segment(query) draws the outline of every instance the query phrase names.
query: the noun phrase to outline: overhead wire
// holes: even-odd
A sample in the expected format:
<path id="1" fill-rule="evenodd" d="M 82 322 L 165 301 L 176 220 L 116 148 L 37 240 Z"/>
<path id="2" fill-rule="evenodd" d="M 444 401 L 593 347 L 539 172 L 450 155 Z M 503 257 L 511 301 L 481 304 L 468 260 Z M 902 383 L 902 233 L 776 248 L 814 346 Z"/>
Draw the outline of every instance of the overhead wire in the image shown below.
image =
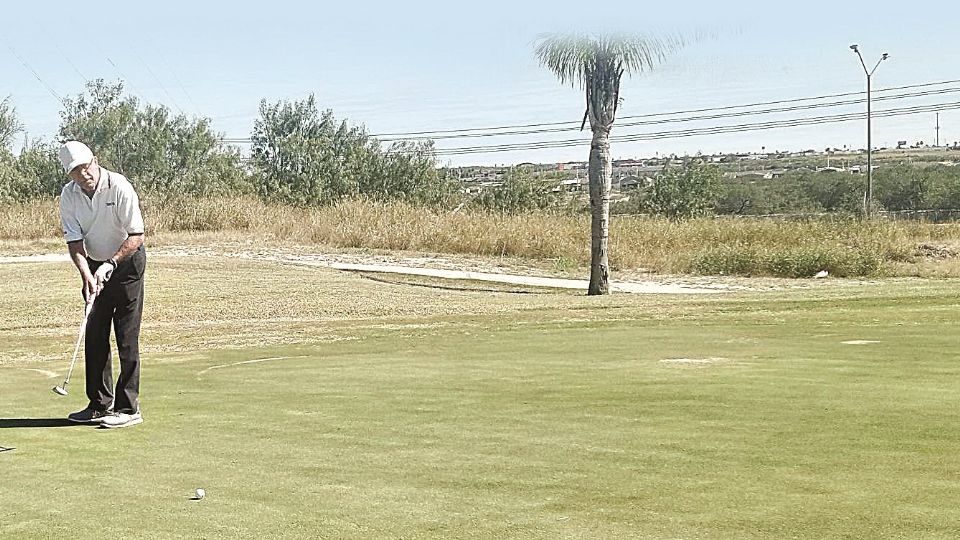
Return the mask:
<path id="1" fill-rule="evenodd" d="M 158 85 L 163 93 L 168 97 L 176 108 L 181 114 L 185 116 L 186 114 L 177 101 L 169 92 L 166 87 L 149 66 L 149 64 L 141 59 L 138 54 L 138 58 L 141 62 L 147 71 L 154 80 Z"/>
<path id="2" fill-rule="evenodd" d="M 33 75 L 41 84 L 60 104 L 65 106 L 65 99 L 57 93 L 39 74 L 35 69 L 26 62 L 8 41 L 4 38 L 4 42 L 10 51 L 24 67 L 33 74 Z"/>
<path id="3" fill-rule="evenodd" d="M 193 99 L 191 95 L 186 88 L 177 74 L 173 69 L 170 64 L 162 54 L 158 52 L 160 58 L 185 96 L 190 104 L 194 112 L 197 116 L 201 116 L 200 111 Z"/>
<path id="4" fill-rule="evenodd" d="M 617 122 L 616 127 L 627 127 L 673 123 L 699 121 L 789 112 L 822 108 L 828 108 L 866 103 L 867 99 L 863 98 L 840 101 L 772 108 L 750 111 L 741 111 L 691 117 L 671 118 L 630 122 Z M 493 133 L 477 133 L 444 135 L 429 137 L 432 140 L 510 136 L 561 132 L 568 131 L 580 131 L 579 125 L 570 127 L 512 131 Z M 960 86 L 951 88 L 876 97 L 871 101 L 884 101 L 947 94 L 960 92 Z M 405 138 L 382 138 L 372 135 L 382 142 L 389 142 L 428 139 L 428 137 Z"/>
<path id="5" fill-rule="evenodd" d="M 750 131 L 849 121 L 865 118 L 866 113 L 856 112 L 844 114 L 777 120 L 728 126 L 719 126 L 613 136 L 610 142 L 626 142 Z M 840 107 L 863 103 L 867 100 L 858 98 L 824 103 L 818 103 L 754 110 L 745 110 L 707 115 L 618 123 L 617 127 L 655 125 L 763 115 L 831 107 Z M 436 155 L 453 155 L 473 153 L 500 152 L 566 147 L 584 144 L 588 138 L 569 139 L 468 146 L 435 149 Z M 899 100 L 960 92 L 960 87 L 953 87 L 891 95 L 881 95 L 891 91 L 929 87 L 959 82 L 954 80 L 886 88 L 876 90 L 881 96 L 872 98 L 876 101 Z M 875 117 L 896 116 L 956 108 L 957 103 L 942 103 L 874 112 Z M 738 105 L 643 115 L 621 118 L 651 118 L 659 116 L 668 116 L 696 112 L 724 111 L 760 106 L 760 102 L 746 105 Z M 832 96 L 860 96 L 866 92 L 851 92 L 804 98 L 762 102 L 768 104 L 797 103 Z M 567 128 L 498 133 L 493 135 L 521 135 L 549 133 L 572 130 Z M 249 138 L 228 138 L 220 139 L 225 143 L 242 144 L 251 142 Z M 460 134 L 436 139 L 488 136 L 485 134 Z M 394 142 L 406 140 L 424 140 L 418 137 L 409 139 L 377 139 L 381 142 Z M 550 125 L 563 125 L 563 123 L 554 123 Z"/>
<path id="6" fill-rule="evenodd" d="M 657 132 L 616 136 L 610 138 L 610 142 L 633 142 L 716 134 L 733 133 L 790 127 L 817 125 L 866 119 L 866 112 L 856 112 L 843 114 L 723 126 Z M 585 144 L 590 138 L 565 139 L 564 140 L 448 148 L 435 150 L 437 155 L 455 155 L 479 153 L 487 153 L 567 147 Z M 875 111 L 871 115 L 876 118 L 900 116 L 929 112 L 960 109 L 960 101 L 953 102 Z"/>
<path id="7" fill-rule="evenodd" d="M 861 95 L 866 95 L 865 91 L 837 93 L 815 96 L 759 102 L 743 104 L 645 114 L 619 117 L 620 121 L 644 118 L 650 118 L 719 111 L 794 103 L 846 97 Z M 580 125 L 580 119 L 575 121 L 522 124 L 443 130 L 438 130 L 407 132 L 397 132 L 372 134 L 373 137 L 395 137 L 421 135 L 463 133 L 479 131 L 494 131 L 499 130 L 557 126 Z M 875 89 L 872 93 L 879 93 L 960 83 L 960 79 L 941 81 Z"/>

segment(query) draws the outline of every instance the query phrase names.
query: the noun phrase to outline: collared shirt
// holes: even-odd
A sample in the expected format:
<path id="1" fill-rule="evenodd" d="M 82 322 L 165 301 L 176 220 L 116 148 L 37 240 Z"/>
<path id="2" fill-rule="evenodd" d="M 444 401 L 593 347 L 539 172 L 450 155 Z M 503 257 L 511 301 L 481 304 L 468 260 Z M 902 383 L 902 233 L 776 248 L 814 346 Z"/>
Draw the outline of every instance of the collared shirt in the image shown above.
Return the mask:
<path id="1" fill-rule="evenodd" d="M 60 206 L 60 214 L 66 242 L 69 243 L 82 240 L 87 254 L 92 260 L 105 261 L 114 256 L 122 244 L 129 236 L 144 233 L 144 225 L 139 203 L 139 199 L 132 185 L 124 176 L 101 167 L 101 176 L 92 198 L 88 197 L 76 183 L 72 181 L 65 185 L 61 193 Z"/>

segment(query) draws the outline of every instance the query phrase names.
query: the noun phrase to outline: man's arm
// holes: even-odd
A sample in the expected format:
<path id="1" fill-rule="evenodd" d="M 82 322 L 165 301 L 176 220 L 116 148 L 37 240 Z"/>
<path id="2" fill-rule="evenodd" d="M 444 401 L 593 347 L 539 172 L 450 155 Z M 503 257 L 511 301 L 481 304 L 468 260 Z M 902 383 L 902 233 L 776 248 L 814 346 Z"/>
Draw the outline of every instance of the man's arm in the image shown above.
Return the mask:
<path id="1" fill-rule="evenodd" d="M 114 263 L 118 263 L 127 258 L 141 247 L 144 242 L 144 234 L 130 234 L 117 251 L 112 258 Z"/>
<path id="2" fill-rule="evenodd" d="M 89 267 L 86 257 L 85 249 L 82 240 L 68 242 L 68 248 L 71 260 L 77 268 L 81 276 L 84 288 L 84 298 L 88 300 L 94 295 L 98 293 L 96 281 Z"/>
<path id="3" fill-rule="evenodd" d="M 128 236 L 111 259 L 114 263 L 118 263 L 131 255 L 143 245 L 145 231 L 142 214 L 139 205 L 139 197 L 129 182 L 124 182 L 118 194 L 116 211 L 119 219 L 125 228 Z"/>

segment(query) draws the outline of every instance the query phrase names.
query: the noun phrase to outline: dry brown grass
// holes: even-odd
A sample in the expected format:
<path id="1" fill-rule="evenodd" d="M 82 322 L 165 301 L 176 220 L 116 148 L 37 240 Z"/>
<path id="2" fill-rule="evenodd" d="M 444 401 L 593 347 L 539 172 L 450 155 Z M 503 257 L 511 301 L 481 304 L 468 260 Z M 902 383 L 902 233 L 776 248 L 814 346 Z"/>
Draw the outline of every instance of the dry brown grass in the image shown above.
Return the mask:
<path id="1" fill-rule="evenodd" d="M 210 233 L 238 234 L 267 243 L 523 258 L 551 262 L 558 268 L 581 268 L 589 263 L 589 216 L 539 212 L 515 215 L 435 210 L 403 204 L 355 200 L 324 208 L 300 208 L 268 203 L 252 197 L 218 198 L 148 198 L 142 201 L 152 245 L 176 233 L 175 242 L 184 242 L 184 233 L 198 232 L 200 242 Z M 720 272 L 759 275 L 806 275 L 807 268 L 825 265 L 841 275 L 872 274 L 960 276 L 960 225 L 885 221 L 863 222 L 851 219 L 820 219 L 805 221 L 709 218 L 678 222 L 649 217 L 621 216 L 612 219 L 610 259 L 615 269 L 645 268 L 658 273 Z M 26 204 L 0 206 L 0 236 L 6 251 L 23 252 L 54 244 L 60 232 L 56 206 L 53 200 Z M 941 256 L 933 256 L 921 246 L 933 246 Z"/>

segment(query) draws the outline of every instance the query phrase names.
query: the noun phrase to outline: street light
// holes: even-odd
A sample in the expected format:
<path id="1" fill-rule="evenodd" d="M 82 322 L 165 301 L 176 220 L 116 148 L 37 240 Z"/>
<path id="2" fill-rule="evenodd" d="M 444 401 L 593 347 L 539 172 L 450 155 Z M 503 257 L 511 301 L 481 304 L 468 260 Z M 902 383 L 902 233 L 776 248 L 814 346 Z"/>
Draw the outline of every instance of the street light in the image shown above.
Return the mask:
<path id="1" fill-rule="evenodd" d="M 872 76 L 881 62 L 887 60 L 891 56 L 884 52 L 872 70 L 868 70 L 867 66 L 860 52 L 857 43 L 849 46 L 857 55 L 863 67 L 867 81 L 867 151 L 868 155 L 867 174 L 867 185 L 864 200 L 864 212 L 866 217 L 870 218 L 872 203 L 872 160 L 871 99 L 871 92 Z"/>

